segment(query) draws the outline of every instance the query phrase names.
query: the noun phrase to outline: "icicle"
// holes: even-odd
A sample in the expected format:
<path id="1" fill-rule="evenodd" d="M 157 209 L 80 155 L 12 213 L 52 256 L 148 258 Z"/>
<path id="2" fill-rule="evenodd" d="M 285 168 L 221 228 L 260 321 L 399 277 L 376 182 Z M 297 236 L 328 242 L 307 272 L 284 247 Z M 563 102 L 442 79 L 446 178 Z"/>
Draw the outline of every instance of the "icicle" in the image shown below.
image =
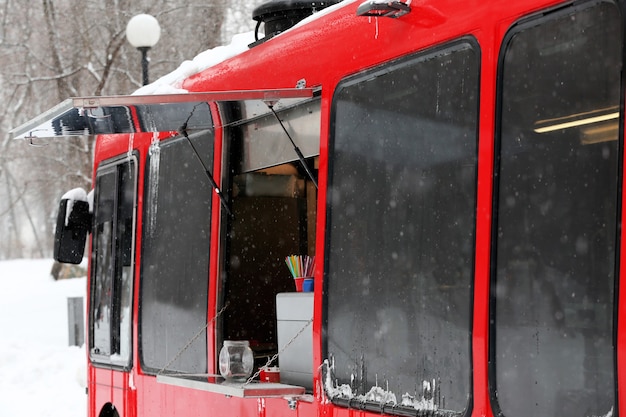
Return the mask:
<path id="1" fill-rule="evenodd" d="M 132 155 L 134 147 L 134 133 L 131 133 L 129 136 L 129 142 L 127 154 L 127 158 L 130 160 L 132 157 Z"/>
<path id="2" fill-rule="evenodd" d="M 133 178 L 133 181 L 135 176 L 134 173 L 134 164 L 130 163 L 133 159 L 134 143 L 134 133 L 129 134 L 129 141 L 127 153 L 127 161 L 130 162 L 126 164 L 127 168 L 128 179 L 129 178 Z"/>
<path id="3" fill-rule="evenodd" d="M 151 140 L 151 145 L 159 144 L 160 142 L 158 132 L 154 131 Z"/>
<path id="4" fill-rule="evenodd" d="M 148 197 L 146 203 L 148 206 L 147 214 L 148 214 L 147 224 L 148 228 L 148 235 L 152 237 L 156 228 L 156 222 L 158 207 L 159 169 L 160 171 L 160 144 L 156 132 L 153 136 L 149 151 L 149 175 L 148 182 L 149 186 L 148 193 Z"/>
<path id="5" fill-rule="evenodd" d="M 374 19 L 375 27 L 375 39 L 378 39 L 379 30 L 378 23 L 378 18 L 379 17 L 375 16 L 373 18 Z M 372 23 L 372 16 L 368 16 L 368 23 Z"/>
<path id="6" fill-rule="evenodd" d="M 376 27 L 375 34 L 375 39 L 378 39 L 379 32 L 378 17 L 373 18 L 375 19 L 375 29 Z"/>

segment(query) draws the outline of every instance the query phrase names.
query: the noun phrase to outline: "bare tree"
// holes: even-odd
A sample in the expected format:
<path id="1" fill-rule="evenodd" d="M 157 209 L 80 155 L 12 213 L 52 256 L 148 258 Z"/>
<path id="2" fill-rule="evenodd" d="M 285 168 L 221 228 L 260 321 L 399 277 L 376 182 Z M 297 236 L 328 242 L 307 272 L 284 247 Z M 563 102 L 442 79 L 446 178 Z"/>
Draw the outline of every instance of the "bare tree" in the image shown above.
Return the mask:
<path id="1" fill-rule="evenodd" d="M 42 146 L 34 147 L 8 139 L 8 131 L 70 96 L 128 94 L 141 86 L 141 54 L 126 42 L 125 29 L 130 18 L 139 13 L 150 13 L 158 19 L 162 29 L 161 41 L 150 51 L 150 71 L 152 80 L 171 71 L 184 60 L 191 59 L 200 52 L 229 41 L 232 34 L 253 29 L 254 23 L 250 17 L 252 7 L 263 0 L 251 3 L 232 0 L 113 0 L 105 2 L 98 0 L 75 2 L 71 0 L 44 0 L 28 3 L 17 0 L 6 0 L 0 3 L 0 53 L 3 63 L 0 73 L 0 94 L 3 104 L 0 110 L 0 237 L 0 258 L 40 256 L 50 256 L 58 200 L 66 190 L 80 186 L 90 188 L 92 172 L 93 141 L 87 138 L 59 139 Z M 237 18 L 247 20 L 242 26 L 224 28 L 225 19 L 233 17 L 233 10 Z"/>

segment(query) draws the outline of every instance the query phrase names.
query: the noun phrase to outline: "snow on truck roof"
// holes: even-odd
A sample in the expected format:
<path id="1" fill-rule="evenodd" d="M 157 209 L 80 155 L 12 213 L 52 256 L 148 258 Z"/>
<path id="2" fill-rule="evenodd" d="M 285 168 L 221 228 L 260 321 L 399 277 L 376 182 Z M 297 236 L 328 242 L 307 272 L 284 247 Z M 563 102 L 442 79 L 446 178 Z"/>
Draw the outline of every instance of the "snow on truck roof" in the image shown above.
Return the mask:
<path id="1" fill-rule="evenodd" d="M 152 83 L 142 87 L 135 91 L 132 95 L 171 94 L 179 94 L 188 92 L 181 88 L 183 82 L 188 78 L 204 70 L 220 63 L 249 49 L 248 45 L 254 41 L 254 31 L 240 34 L 234 36 L 230 44 L 213 48 L 202 52 L 191 60 L 184 61 L 178 68 L 170 73 L 163 76 Z"/>
<path id="2" fill-rule="evenodd" d="M 236 56 L 248 50 L 251 43 L 255 42 L 255 38 L 254 31 L 238 34 L 234 36 L 229 44 L 216 47 L 202 52 L 191 60 L 183 61 L 177 69 L 161 77 L 152 83 L 142 87 L 136 90 L 132 95 L 175 94 L 183 94 L 188 91 L 181 87 L 186 79 L 226 60 Z M 345 0 L 341 2 L 323 9 L 304 19 L 291 28 L 275 36 L 278 37 L 288 32 L 292 29 L 300 27 L 318 19 L 357 0 Z"/>

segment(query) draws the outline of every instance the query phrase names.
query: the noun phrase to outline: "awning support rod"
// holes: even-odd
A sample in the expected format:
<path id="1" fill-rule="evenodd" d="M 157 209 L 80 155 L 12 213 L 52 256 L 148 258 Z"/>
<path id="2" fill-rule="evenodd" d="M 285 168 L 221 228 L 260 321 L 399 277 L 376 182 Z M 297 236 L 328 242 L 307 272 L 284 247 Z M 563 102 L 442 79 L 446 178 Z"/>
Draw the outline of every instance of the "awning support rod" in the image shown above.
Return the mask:
<path id="1" fill-rule="evenodd" d="M 274 109 L 274 102 L 268 101 L 264 101 L 280 125 L 286 135 L 289 139 L 296 153 L 301 164 L 305 170 L 311 180 L 317 189 L 318 185 L 316 180 L 313 174 L 305 160 L 303 155 L 299 148 L 295 143 L 291 136 L 285 127 L 282 121 L 277 114 Z"/>
<path id="2" fill-rule="evenodd" d="M 191 140 L 188 135 L 187 130 L 187 123 L 193 115 L 193 111 L 179 130 L 182 135 L 186 138 L 197 158 L 197 159 L 202 166 L 211 185 L 218 196 L 220 200 L 221 204 L 228 215 L 233 215 L 230 209 L 227 201 L 209 169 L 205 165 L 199 153 Z"/>

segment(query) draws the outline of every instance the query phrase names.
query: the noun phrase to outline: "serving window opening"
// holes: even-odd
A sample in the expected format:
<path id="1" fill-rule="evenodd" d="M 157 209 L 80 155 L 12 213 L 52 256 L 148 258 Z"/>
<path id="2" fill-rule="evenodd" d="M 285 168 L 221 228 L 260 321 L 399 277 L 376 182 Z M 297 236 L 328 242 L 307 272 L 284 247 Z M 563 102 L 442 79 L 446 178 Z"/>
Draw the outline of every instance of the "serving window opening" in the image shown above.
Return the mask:
<path id="1" fill-rule="evenodd" d="M 255 371 L 278 353 L 269 366 L 281 366 L 277 317 L 277 294 L 296 294 L 295 282 L 285 261 L 291 255 L 314 257 L 315 251 L 317 189 L 315 184 L 318 170 L 319 138 L 319 99 L 275 114 L 270 114 L 226 128 L 225 133 L 223 187 L 228 196 L 230 213 L 222 227 L 222 247 L 220 279 L 220 308 L 225 308 L 218 323 L 217 352 L 226 340 L 245 340 L 249 342 L 255 358 Z M 228 117 L 245 120 L 251 109 L 239 105 L 223 106 L 220 110 Z M 311 347 L 310 343 L 302 345 L 309 352 L 300 352 L 306 360 L 312 361 Z M 281 368 L 281 382 L 290 384 L 288 369 Z M 291 143 L 288 133 L 304 158 L 299 158 Z M 302 384 L 312 387 L 312 376 Z M 284 126 L 287 134 L 278 121 L 279 117 Z"/>

